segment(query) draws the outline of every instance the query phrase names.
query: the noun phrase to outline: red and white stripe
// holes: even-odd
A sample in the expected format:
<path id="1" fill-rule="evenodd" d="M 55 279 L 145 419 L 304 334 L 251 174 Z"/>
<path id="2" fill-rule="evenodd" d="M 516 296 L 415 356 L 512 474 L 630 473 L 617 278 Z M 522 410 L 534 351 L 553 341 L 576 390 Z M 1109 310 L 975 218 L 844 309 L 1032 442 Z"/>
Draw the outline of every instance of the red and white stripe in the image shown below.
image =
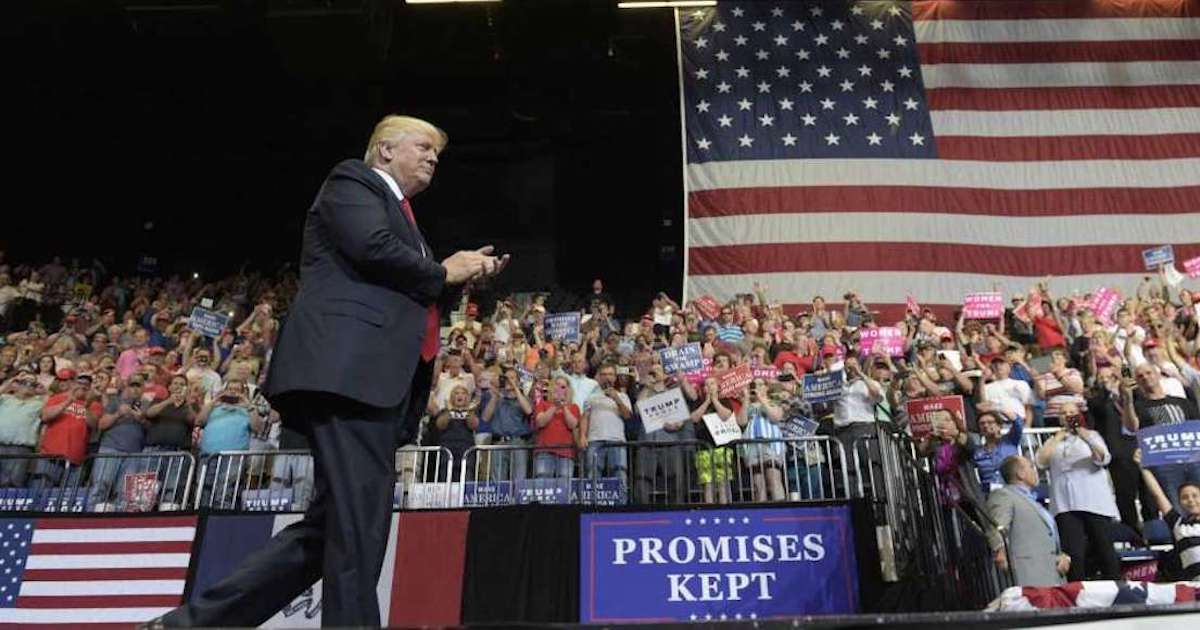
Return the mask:
<path id="1" fill-rule="evenodd" d="M 901 316 L 909 292 L 923 305 L 945 310 L 960 305 L 964 292 L 995 289 L 1014 294 L 1024 292 L 1034 279 L 1054 275 L 1053 289 L 1061 296 L 1107 284 L 1129 294 L 1145 274 L 1140 251 L 1161 244 L 1174 244 L 1178 261 L 1200 255 L 1200 0 L 1144 0 L 1139 2 L 1052 0 L 1035 2 L 915 0 L 912 7 L 917 44 L 940 160 L 801 160 L 694 164 L 686 167 L 689 299 L 708 293 L 724 300 L 749 290 L 755 280 L 768 282 L 772 298 L 790 305 L 807 304 L 815 294 L 836 302 L 850 288 L 888 315 Z"/>
<path id="2" fill-rule="evenodd" d="M 36 520 L 32 543 L 15 608 L 0 609 L 0 627 L 38 628 L 43 627 L 128 628 L 162 615 L 182 602 L 196 527 L 196 517 L 153 517 L 149 518 L 46 518 Z"/>

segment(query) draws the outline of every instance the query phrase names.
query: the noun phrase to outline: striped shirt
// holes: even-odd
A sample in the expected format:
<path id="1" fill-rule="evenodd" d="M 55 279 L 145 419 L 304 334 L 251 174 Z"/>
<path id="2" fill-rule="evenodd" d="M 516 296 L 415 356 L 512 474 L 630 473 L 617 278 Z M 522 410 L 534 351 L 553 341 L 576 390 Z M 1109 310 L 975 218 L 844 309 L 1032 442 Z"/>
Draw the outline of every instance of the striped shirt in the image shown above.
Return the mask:
<path id="1" fill-rule="evenodd" d="M 1182 579 L 1187 580 L 1200 580 L 1200 516 L 1195 515 L 1184 517 L 1179 514 L 1177 510 L 1173 509 L 1165 515 L 1164 521 L 1170 526 L 1182 567 Z"/>

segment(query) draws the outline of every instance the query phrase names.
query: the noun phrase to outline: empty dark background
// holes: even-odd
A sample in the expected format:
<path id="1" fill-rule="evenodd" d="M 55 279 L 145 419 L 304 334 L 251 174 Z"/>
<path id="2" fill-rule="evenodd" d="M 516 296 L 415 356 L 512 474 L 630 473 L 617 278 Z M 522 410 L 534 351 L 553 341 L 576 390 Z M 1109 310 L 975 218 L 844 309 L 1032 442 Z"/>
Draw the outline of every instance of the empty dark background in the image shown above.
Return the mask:
<path id="1" fill-rule="evenodd" d="M 451 138 L 432 188 L 416 199 L 417 218 L 439 254 L 488 242 L 515 257 L 498 290 L 584 289 L 594 277 L 603 277 L 622 304 L 644 304 L 657 289 L 680 294 L 682 267 L 682 195 L 678 89 L 671 10 L 618 10 L 613 0 L 506 0 L 500 5 L 405 5 L 398 0 L 341 1 L 51 0 L 13 4 L 0 29 L 7 88 L 3 102 L 8 163 L 1 244 L 15 261 L 100 257 L 113 271 L 131 271 L 139 255 L 157 256 L 164 271 L 213 275 L 235 270 L 245 262 L 268 271 L 297 258 L 303 216 L 328 169 L 341 158 L 361 157 L 372 126 L 384 114 L 397 112 L 423 116 L 447 130 Z"/>

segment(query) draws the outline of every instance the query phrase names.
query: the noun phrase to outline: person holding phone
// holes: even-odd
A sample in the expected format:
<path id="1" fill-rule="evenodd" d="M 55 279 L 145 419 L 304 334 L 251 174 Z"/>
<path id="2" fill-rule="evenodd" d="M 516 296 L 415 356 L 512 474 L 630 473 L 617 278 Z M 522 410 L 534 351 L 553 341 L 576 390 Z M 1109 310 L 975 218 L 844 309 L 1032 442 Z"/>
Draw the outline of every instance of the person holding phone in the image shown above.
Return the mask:
<path id="1" fill-rule="evenodd" d="M 534 454 L 534 477 L 567 479 L 571 478 L 574 468 L 575 450 L 573 446 L 575 441 L 574 434 L 579 425 L 581 413 L 578 407 L 573 401 L 573 394 L 569 380 L 563 376 L 557 376 L 549 385 L 547 398 L 538 403 L 534 411 L 535 441 L 537 448 Z"/>
<path id="2" fill-rule="evenodd" d="M 1038 449 L 1035 459 L 1038 467 L 1049 470 L 1051 509 L 1061 536 L 1063 550 L 1071 557 L 1071 564 L 1067 577 L 1070 582 L 1090 578 L 1089 558 L 1099 558 L 1099 571 L 1104 579 L 1116 580 L 1120 578 L 1120 562 L 1115 553 L 1109 527 L 1111 521 L 1120 518 L 1106 468 L 1112 458 L 1102 436 L 1087 427 L 1075 403 L 1065 403 L 1062 407 L 1064 427 Z"/>
<path id="3" fill-rule="evenodd" d="M 752 501 L 782 501 L 785 497 L 783 482 L 783 469 L 785 465 L 785 447 L 781 440 L 784 436 L 780 425 L 784 420 L 784 410 L 769 397 L 766 381 L 761 378 L 755 378 L 749 387 L 743 390 L 741 407 L 737 413 L 738 424 L 743 428 L 743 438 L 750 440 L 774 440 L 774 442 L 760 442 L 745 444 L 740 447 L 742 463 L 751 471 L 753 486 Z"/>
<path id="4" fill-rule="evenodd" d="M 234 508 L 233 504 L 214 505 L 213 500 L 232 501 L 236 498 L 232 488 L 216 488 L 214 496 L 214 485 L 218 480 L 218 467 L 223 474 L 219 480 L 223 483 L 233 483 L 237 478 L 228 466 L 218 466 L 214 457 L 222 451 L 249 451 L 251 432 L 263 431 L 266 420 L 251 402 L 244 381 L 231 379 L 218 394 L 203 405 L 196 417 L 196 425 L 203 428 L 199 448 L 202 469 L 206 469 L 202 492 L 202 506 Z"/>

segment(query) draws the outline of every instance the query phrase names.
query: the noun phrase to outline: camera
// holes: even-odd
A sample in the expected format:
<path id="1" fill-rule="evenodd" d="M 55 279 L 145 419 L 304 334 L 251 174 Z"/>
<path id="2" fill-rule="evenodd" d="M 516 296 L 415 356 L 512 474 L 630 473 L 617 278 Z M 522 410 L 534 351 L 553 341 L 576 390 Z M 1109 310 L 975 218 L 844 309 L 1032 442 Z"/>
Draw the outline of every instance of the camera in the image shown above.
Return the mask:
<path id="1" fill-rule="evenodd" d="M 235 403 L 239 402 L 239 397 L 235 394 L 231 394 L 227 393 L 220 396 L 219 400 L 225 403 L 235 404 Z"/>
<path id="2" fill-rule="evenodd" d="M 1122 366 L 1121 370 L 1121 374 L 1122 378 L 1129 379 L 1127 378 L 1132 378 L 1132 373 L 1130 368 L 1127 364 Z"/>

